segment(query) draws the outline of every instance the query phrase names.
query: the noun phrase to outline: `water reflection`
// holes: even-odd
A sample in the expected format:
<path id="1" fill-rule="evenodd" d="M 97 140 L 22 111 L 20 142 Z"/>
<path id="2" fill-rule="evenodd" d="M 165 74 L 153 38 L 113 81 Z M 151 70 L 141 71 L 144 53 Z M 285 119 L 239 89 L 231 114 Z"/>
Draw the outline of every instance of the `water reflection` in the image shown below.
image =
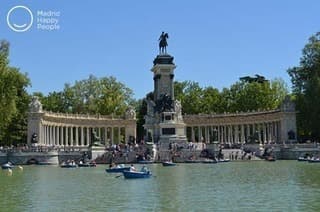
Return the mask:
<path id="1" fill-rule="evenodd" d="M 68 211 L 72 210 L 81 211 L 175 211 L 191 210 L 196 211 L 286 211 L 314 211 L 320 208 L 319 198 L 320 194 L 320 164 L 311 164 L 292 161 L 277 161 L 273 163 L 267 162 L 245 162 L 218 164 L 180 164 L 175 167 L 163 167 L 159 164 L 149 165 L 154 175 L 150 179 L 126 180 L 116 174 L 107 174 L 104 170 L 107 166 L 99 166 L 95 168 L 62 169 L 58 167 L 36 166 L 25 166 L 23 172 L 13 171 L 13 177 L 6 176 L 5 170 L 0 172 L 0 211 Z"/>

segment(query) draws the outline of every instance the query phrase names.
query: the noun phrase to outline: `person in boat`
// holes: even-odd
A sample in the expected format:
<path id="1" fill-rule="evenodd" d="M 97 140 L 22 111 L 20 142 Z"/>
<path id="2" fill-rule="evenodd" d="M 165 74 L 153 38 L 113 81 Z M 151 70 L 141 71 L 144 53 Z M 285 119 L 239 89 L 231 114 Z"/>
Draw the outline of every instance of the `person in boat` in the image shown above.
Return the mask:
<path id="1" fill-rule="evenodd" d="M 148 168 L 145 166 L 144 165 L 141 169 L 141 172 L 148 172 Z"/>
<path id="2" fill-rule="evenodd" d="M 124 166 L 124 164 L 119 164 L 115 167 L 118 168 L 123 168 Z"/>
<path id="3" fill-rule="evenodd" d="M 136 171 L 136 169 L 133 164 L 131 164 L 130 169 L 130 171 Z"/>

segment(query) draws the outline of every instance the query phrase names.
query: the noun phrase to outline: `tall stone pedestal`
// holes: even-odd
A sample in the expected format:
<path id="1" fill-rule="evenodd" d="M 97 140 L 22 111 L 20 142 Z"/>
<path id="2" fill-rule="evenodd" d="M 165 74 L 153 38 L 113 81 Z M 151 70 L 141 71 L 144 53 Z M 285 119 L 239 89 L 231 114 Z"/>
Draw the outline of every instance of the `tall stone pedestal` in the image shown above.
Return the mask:
<path id="1" fill-rule="evenodd" d="M 154 87 L 153 98 L 148 99 L 147 102 L 148 107 L 147 111 L 147 115 L 145 117 L 145 123 L 144 127 L 146 131 L 146 140 L 151 141 L 158 144 L 160 149 L 168 149 L 170 143 L 174 143 L 181 144 L 187 142 L 185 130 L 185 125 L 182 118 L 181 109 L 181 103 L 174 98 L 174 70 L 176 66 L 173 62 L 174 58 L 170 55 L 167 54 L 163 55 L 159 55 L 154 59 L 153 63 L 154 65 L 151 70 L 154 75 Z"/>

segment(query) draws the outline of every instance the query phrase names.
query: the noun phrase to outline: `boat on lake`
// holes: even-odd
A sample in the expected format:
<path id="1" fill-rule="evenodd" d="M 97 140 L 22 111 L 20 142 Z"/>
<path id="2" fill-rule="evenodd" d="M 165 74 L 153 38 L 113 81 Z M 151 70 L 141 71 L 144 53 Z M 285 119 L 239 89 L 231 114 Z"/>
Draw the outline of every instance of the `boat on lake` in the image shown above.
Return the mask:
<path id="1" fill-rule="evenodd" d="M 96 167 L 96 163 L 94 162 L 87 162 L 81 163 L 82 162 L 78 163 L 78 167 Z"/>
<path id="2" fill-rule="evenodd" d="M 217 162 L 219 163 L 230 162 L 230 159 L 218 159 Z"/>
<path id="3" fill-rule="evenodd" d="M 44 161 L 40 161 L 36 164 L 39 165 L 57 165 L 57 163 Z"/>
<path id="4" fill-rule="evenodd" d="M 201 163 L 201 161 L 199 160 L 186 160 L 183 162 L 188 163 Z"/>
<path id="5" fill-rule="evenodd" d="M 13 164 L 11 162 L 7 162 L 9 163 L 2 164 L 2 169 L 10 169 L 14 168 Z"/>
<path id="6" fill-rule="evenodd" d="M 107 173 L 121 173 L 125 171 L 129 171 L 130 169 L 130 167 L 125 167 L 124 164 L 121 164 L 113 167 L 111 167 L 107 169 L 106 170 Z"/>
<path id="7" fill-rule="evenodd" d="M 59 166 L 62 168 L 77 168 L 77 164 L 74 162 L 64 162 Z"/>
<path id="8" fill-rule="evenodd" d="M 171 161 L 166 161 L 162 162 L 162 165 L 165 166 L 176 166 L 176 163 L 175 163 Z"/>
<path id="9" fill-rule="evenodd" d="M 303 162 L 309 161 L 310 159 L 311 158 L 300 157 L 299 156 L 297 160 Z"/>
<path id="10" fill-rule="evenodd" d="M 320 158 L 310 158 L 312 159 L 308 160 L 309 163 L 320 163 Z"/>
<path id="11" fill-rule="evenodd" d="M 213 159 L 205 159 L 201 162 L 204 163 L 211 163 L 209 164 L 213 163 L 217 163 L 217 161 Z"/>
<path id="12" fill-rule="evenodd" d="M 148 178 L 152 175 L 150 171 L 132 171 L 128 170 L 130 171 L 123 171 L 123 174 L 124 178 L 129 179 L 147 178 Z"/>

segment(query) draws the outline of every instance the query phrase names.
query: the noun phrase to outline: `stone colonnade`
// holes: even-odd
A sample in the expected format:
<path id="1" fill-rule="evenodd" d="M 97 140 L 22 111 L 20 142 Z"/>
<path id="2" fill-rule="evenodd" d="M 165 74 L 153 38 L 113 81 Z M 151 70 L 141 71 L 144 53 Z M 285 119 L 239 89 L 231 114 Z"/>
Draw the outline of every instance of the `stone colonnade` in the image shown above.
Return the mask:
<path id="1" fill-rule="evenodd" d="M 185 124 L 186 122 L 187 129 L 186 129 L 188 140 L 194 142 L 218 143 L 223 144 L 243 144 L 249 142 L 258 142 L 264 144 L 285 142 L 289 140 L 294 141 L 297 139 L 294 137 L 288 138 L 290 133 L 296 134 L 296 111 L 279 109 L 279 110 L 264 111 L 240 113 L 228 114 L 229 113 L 210 115 L 186 115 L 183 117 Z"/>
<path id="2" fill-rule="evenodd" d="M 65 114 L 46 112 L 35 112 L 29 113 L 28 126 L 28 143 L 32 143 L 32 138 L 36 133 L 37 137 L 37 143 L 41 145 L 58 146 L 76 146 L 83 147 L 88 146 L 95 140 L 99 140 L 103 145 L 135 142 L 136 134 L 136 121 L 135 116 L 129 117 L 117 117 L 96 115 L 96 116 L 89 115 L 69 114 Z"/>
<path id="3" fill-rule="evenodd" d="M 93 131 L 99 137 L 103 144 L 112 144 L 125 143 L 125 137 L 126 139 L 125 131 L 125 127 L 116 126 L 114 127 L 110 126 L 102 127 L 80 126 L 74 125 L 70 126 L 66 126 L 59 124 L 50 123 L 46 123 L 41 126 L 41 139 L 40 137 L 41 144 L 47 145 L 66 146 L 88 146 L 91 142 L 93 138 L 92 137 Z"/>
<path id="4" fill-rule="evenodd" d="M 265 144 L 266 143 L 273 143 L 280 140 L 280 121 L 275 121 L 273 122 L 260 123 L 244 124 L 237 124 L 219 125 L 191 126 L 187 127 L 187 134 L 190 141 L 195 142 L 215 143 L 226 144 L 243 144 L 252 141 L 254 141 Z"/>

